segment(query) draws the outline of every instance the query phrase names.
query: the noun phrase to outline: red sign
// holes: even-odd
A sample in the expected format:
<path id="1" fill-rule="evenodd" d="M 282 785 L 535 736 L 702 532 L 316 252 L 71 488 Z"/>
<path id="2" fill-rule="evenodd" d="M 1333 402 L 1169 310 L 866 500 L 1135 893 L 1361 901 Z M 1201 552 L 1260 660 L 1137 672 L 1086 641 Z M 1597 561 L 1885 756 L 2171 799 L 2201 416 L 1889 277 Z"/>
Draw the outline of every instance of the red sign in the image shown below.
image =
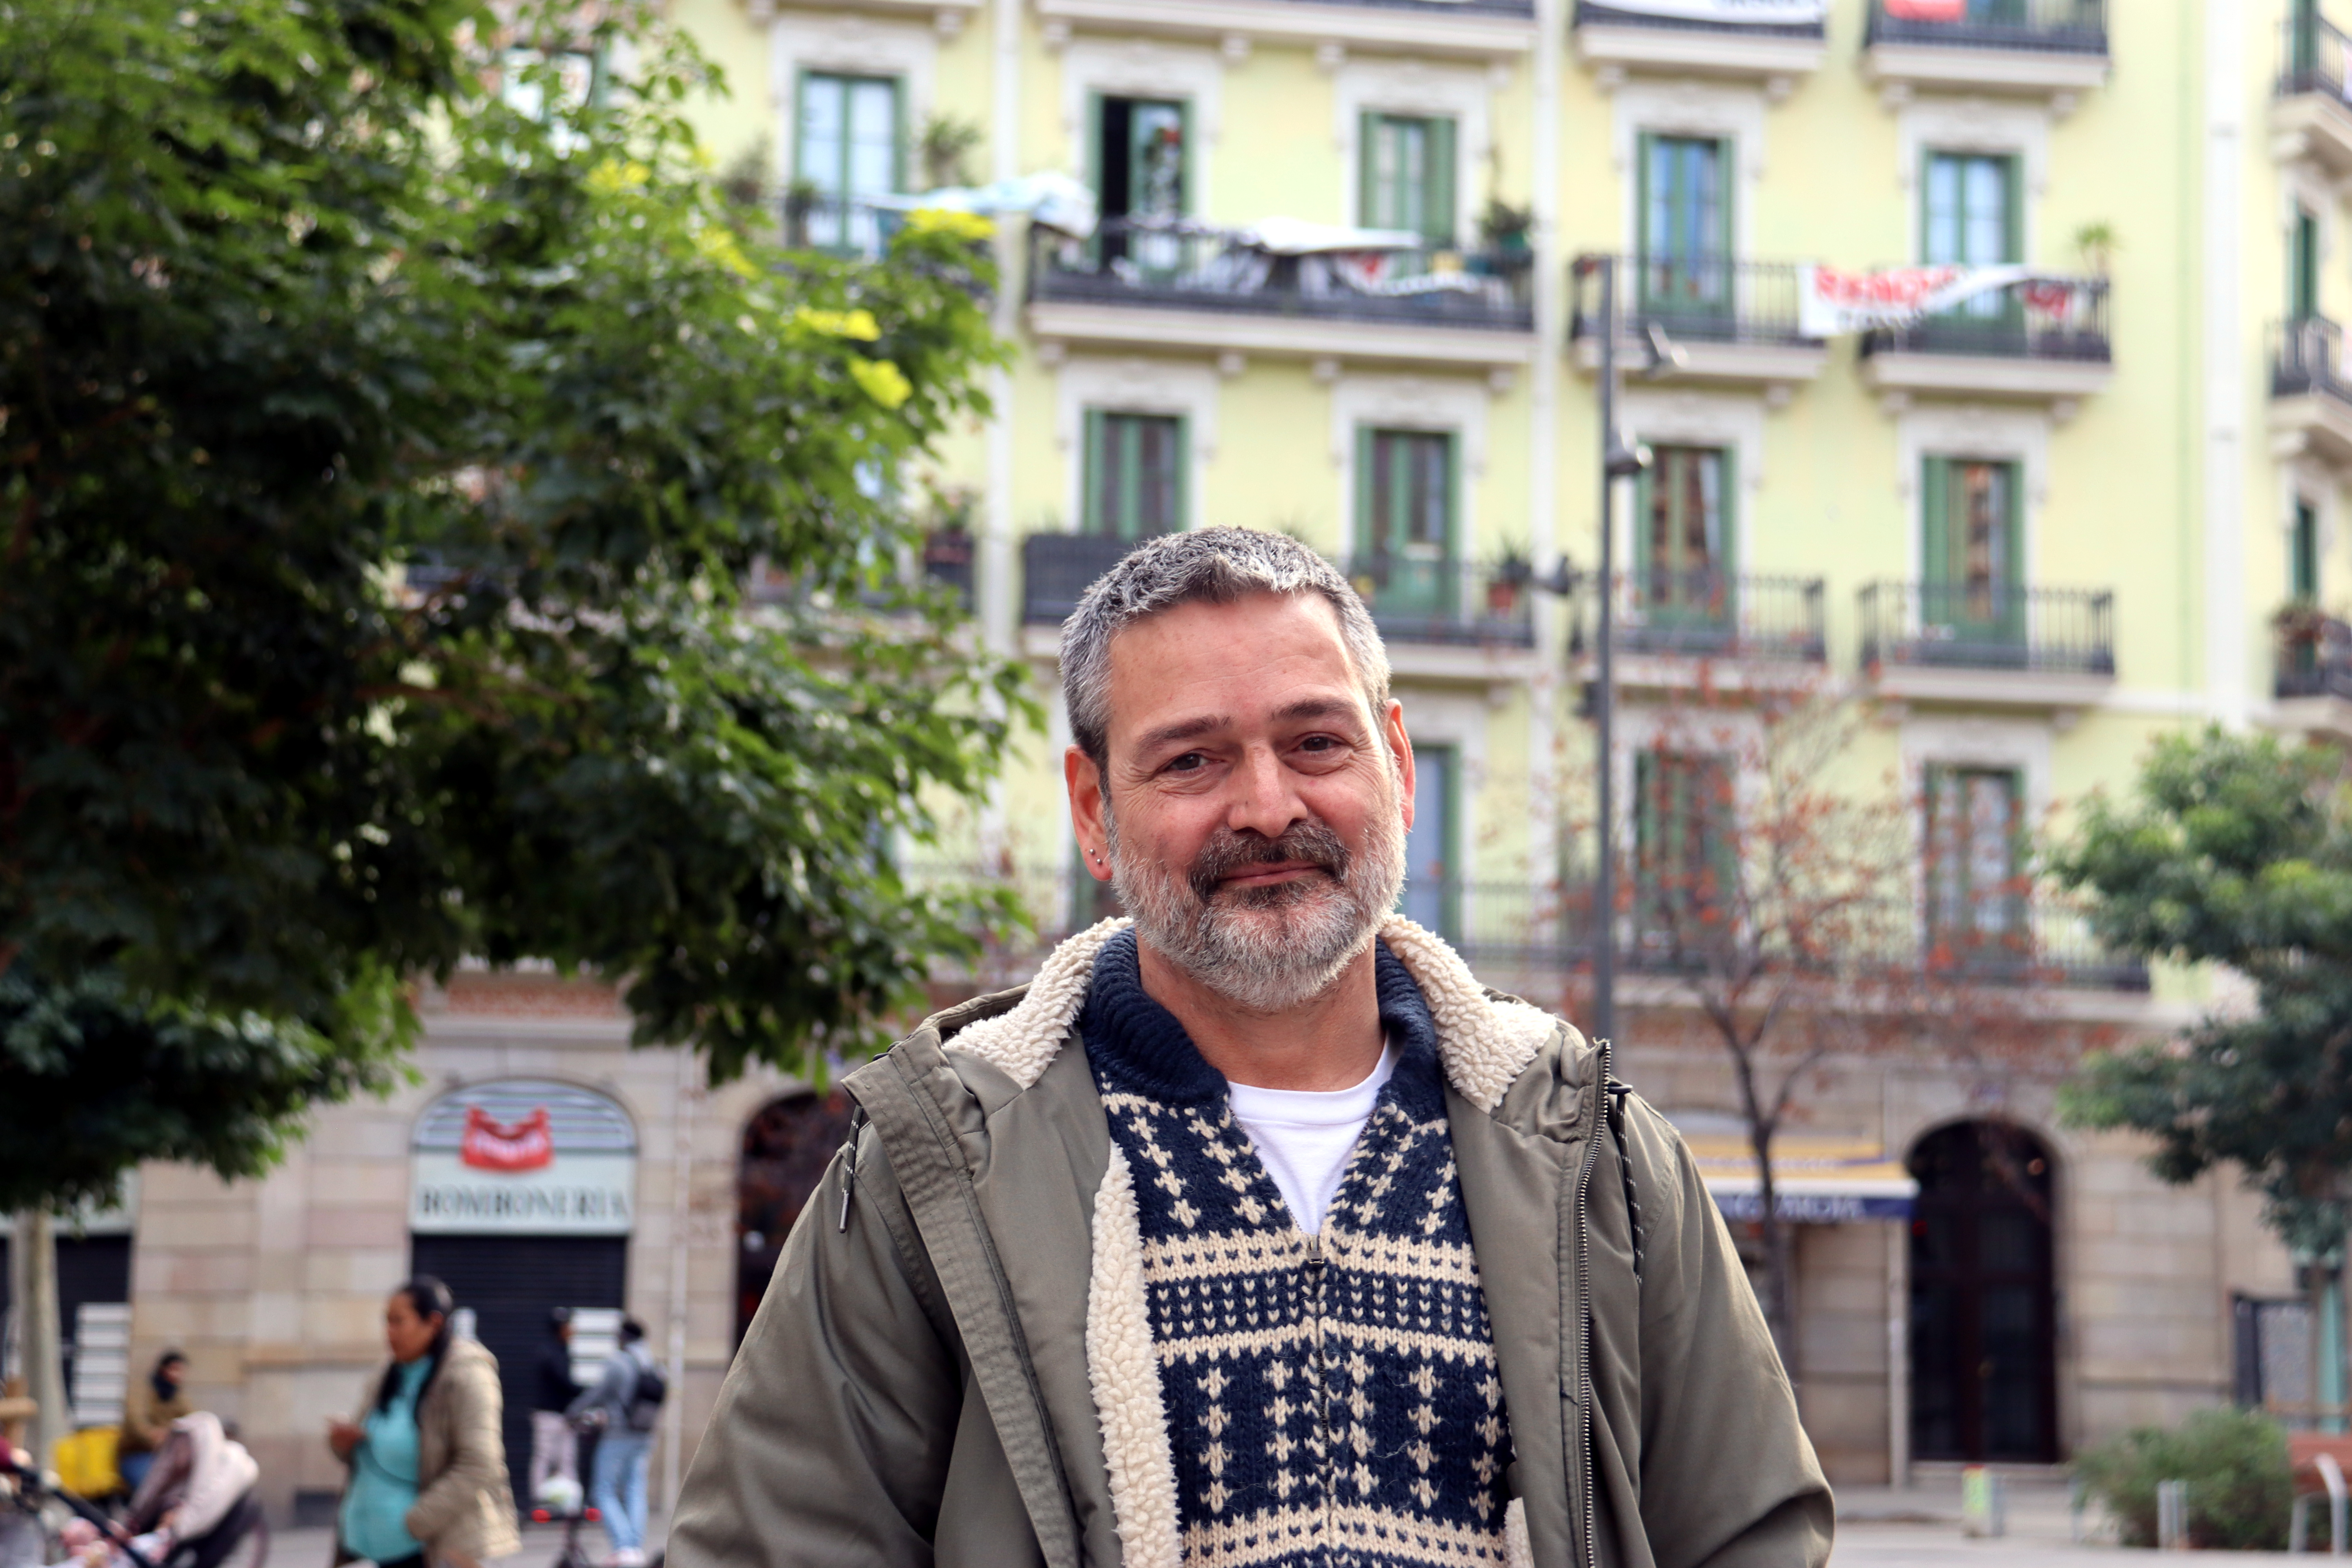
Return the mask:
<path id="1" fill-rule="evenodd" d="M 1944 23 L 1954 23 L 1967 20 L 1968 0 L 1884 0 L 1885 13 L 1891 17 L 1907 20 Z"/>
<path id="2" fill-rule="evenodd" d="M 525 1121 L 509 1126 L 494 1121 L 480 1106 L 469 1106 L 460 1148 L 461 1162 L 467 1166 L 492 1171 L 519 1172 L 544 1168 L 551 1163 L 553 1152 L 550 1111 L 545 1106 L 534 1110 Z"/>

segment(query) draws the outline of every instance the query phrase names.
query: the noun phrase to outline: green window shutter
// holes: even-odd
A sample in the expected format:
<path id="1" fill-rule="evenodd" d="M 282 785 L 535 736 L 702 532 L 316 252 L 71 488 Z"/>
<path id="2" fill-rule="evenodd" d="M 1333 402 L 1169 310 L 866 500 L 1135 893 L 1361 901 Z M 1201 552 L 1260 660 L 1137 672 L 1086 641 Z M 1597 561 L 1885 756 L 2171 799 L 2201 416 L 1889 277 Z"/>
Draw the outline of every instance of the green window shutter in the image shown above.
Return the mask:
<path id="1" fill-rule="evenodd" d="M 2023 197 L 2021 159 L 2011 156 L 2000 160 L 2004 205 L 2004 261 L 2012 264 L 2021 263 L 2025 258 L 2023 252 L 2024 228 L 2022 207 Z"/>
<path id="2" fill-rule="evenodd" d="M 2003 580 L 2005 586 L 2014 591 L 2010 596 L 2019 616 L 2021 632 L 2022 590 L 2025 580 L 2022 557 L 2022 506 L 2023 475 L 2021 463 L 2004 464 L 2004 502 Z"/>
<path id="3" fill-rule="evenodd" d="M 2289 310 L 2296 319 L 2306 319 L 2317 313 L 2318 226 L 2315 215 L 2298 209 L 2296 214 L 2294 244 L 2290 253 Z"/>
<path id="4" fill-rule="evenodd" d="M 1659 795 L 1660 784 L 1658 758 L 1655 752 L 1646 749 L 1637 752 L 1634 758 L 1634 785 L 1636 866 L 1645 880 L 1655 882 L 1661 862 Z"/>
<path id="5" fill-rule="evenodd" d="M 1713 874 L 1710 902 L 1722 919 L 1736 911 L 1738 867 L 1736 804 L 1731 760 L 1720 754 L 1702 758 L 1694 770 L 1694 822 L 1701 835 L 1705 868 Z"/>
<path id="6" fill-rule="evenodd" d="M 1463 481 L 1462 466 L 1457 460 L 1458 449 L 1456 437 L 1450 433 L 1431 437 L 1434 461 L 1441 467 L 1441 479 L 1437 489 L 1441 512 L 1437 521 L 1444 559 L 1449 565 L 1457 560 L 1462 551 L 1457 521 L 1461 514 L 1460 491 Z"/>
<path id="7" fill-rule="evenodd" d="M 1171 480 L 1172 510 L 1167 527 L 1167 531 L 1186 531 L 1190 529 L 1191 517 L 1188 502 L 1189 482 L 1189 425 L 1181 416 L 1172 419 L 1171 459 L 1173 466 Z"/>
<path id="8" fill-rule="evenodd" d="M 1368 111 L 1360 115 L 1359 149 L 1359 223 L 1367 227 L 1384 226 L 1386 210 L 1380 175 L 1380 151 L 1382 116 Z"/>
<path id="9" fill-rule="evenodd" d="M 1737 510 L 1738 498 L 1736 449 L 1727 447 L 1717 449 L 1711 455 L 1717 469 L 1717 520 L 1715 538 L 1711 542 L 1713 554 L 1708 565 L 1727 581 L 1738 572 L 1737 551 Z"/>
<path id="10" fill-rule="evenodd" d="M 1106 424 L 1102 410 L 1085 409 L 1082 454 L 1080 531 L 1093 534 L 1109 531 L 1101 497 L 1107 476 Z"/>
<path id="11" fill-rule="evenodd" d="M 1927 457 L 1922 462 L 1921 558 L 1923 584 L 1932 586 L 1947 584 L 1953 578 L 1949 507 L 1951 460 L 1938 457 Z M 1927 606 L 1927 619 L 1939 619 L 1942 613 L 1937 605 Z"/>
<path id="12" fill-rule="evenodd" d="M 1728 138 L 1713 142 L 1713 189 L 1716 216 L 1713 234 L 1705 241 L 1709 254 L 1727 262 L 1733 255 L 1734 240 L 1733 205 L 1735 192 L 1736 142 Z"/>
<path id="13" fill-rule="evenodd" d="M 1457 223 L 1456 125 L 1452 118 L 1438 118 L 1428 121 L 1427 156 L 1429 162 L 1426 233 L 1433 245 L 1450 247 L 1461 242 Z"/>
<path id="14" fill-rule="evenodd" d="M 1654 171 L 1653 164 L 1656 151 L 1656 138 L 1647 132 L 1637 136 L 1635 232 L 1633 248 L 1637 254 L 1646 255 L 1665 248 L 1660 225 L 1653 210 Z"/>
<path id="15" fill-rule="evenodd" d="M 1635 477 L 1635 502 L 1633 510 L 1633 565 L 1637 581 L 1646 584 L 1656 566 L 1654 510 L 1659 494 L 1656 474 L 1656 468 L 1667 459 L 1668 448 L 1653 448 L 1653 464 L 1638 471 Z"/>
<path id="16" fill-rule="evenodd" d="M 1373 515 L 1374 464 L 1381 449 L 1370 426 L 1358 426 L 1355 441 L 1355 499 L 1357 553 L 1360 559 L 1381 554 L 1381 534 L 1380 521 Z"/>

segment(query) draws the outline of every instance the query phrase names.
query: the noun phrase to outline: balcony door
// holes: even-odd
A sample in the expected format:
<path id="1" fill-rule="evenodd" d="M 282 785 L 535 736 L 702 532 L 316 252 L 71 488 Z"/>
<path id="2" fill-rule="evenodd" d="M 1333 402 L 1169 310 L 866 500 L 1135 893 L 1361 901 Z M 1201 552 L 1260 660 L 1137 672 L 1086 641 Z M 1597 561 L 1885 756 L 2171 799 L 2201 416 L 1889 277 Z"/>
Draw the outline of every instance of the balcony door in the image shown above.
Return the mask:
<path id="1" fill-rule="evenodd" d="M 1634 600 L 1643 640 L 1703 651 L 1727 649 L 1736 624 L 1729 501 L 1733 455 L 1722 448 L 1662 446 L 1654 448 L 1654 463 L 1637 486 Z"/>
<path id="2" fill-rule="evenodd" d="M 801 77 L 795 171 L 799 183 L 814 200 L 805 220 L 807 243 L 819 248 L 868 254 L 879 248 L 879 236 L 875 211 L 858 203 L 897 190 L 900 175 L 900 116 L 898 83 L 895 79 L 811 72 Z"/>
<path id="3" fill-rule="evenodd" d="M 1709 943 L 1728 933 L 1738 912 L 1735 780 L 1735 760 L 1727 754 L 1676 752 L 1661 749 L 1640 752 L 1635 757 L 1635 886 L 1638 924 L 1645 942 L 1671 942 L 1686 949 Z"/>
<path id="4" fill-rule="evenodd" d="M 1939 961 L 1971 968 L 2022 968 L 2032 958 L 2024 874 L 2021 779 L 2016 770 L 1937 765 L 1927 774 L 1927 914 L 1930 941 Z"/>
<path id="5" fill-rule="evenodd" d="M 1360 139 L 1360 214 L 1365 226 L 1413 232 L 1433 247 L 1450 247 L 1455 240 L 1455 122 L 1450 118 L 1404 116 L 1369 111 L 1362 118 Z"/>
<path id="6" fill-rule="evenodd" d="M 2296 207 L 2288 255 L 2287 300 L 2289 316 L 2296 321 L 2309 321 L 2319 315 L 2319 219 L 2307 209 Z"/>
<path id="7" fill-rule="evenodd" d="M 1129 542 L 1184 528 L 1185 421 L 1173 416 L 1090 410 L 1087 414 L 1087 445 L 1084 475 L 1084 531 Z"/>
<path id="8" fill-rule="evenodd" d="M 1729 191 L 1734 143 L 1725 140 L 1645 134 L 1641 140 L 1639 168 L 1641 213 L 1637 300 L 1643 313 L 1706 321 L 1727 315 L 1731 309 L 1732 209 Z"/>
<path id="9" fill-rule="evenodd" d="M 1931 457 L 1924 460 L 1922 531 L 1921 645 L 1924 658 L 1933 663 L 1940 651 L 1969 666 L 2024 666 L 2027 633 L 2021 542 L 2020 473 L 2014 462 Z"/>
<path id="10" fill-rule="evenodd" d="M 2022 209 L 2019 162 L 2014 156 L 1969 153 L 1933 152 L 1927 154 L 1923 195 L 1921 255 L 1926 264 L 1986 267 L 2017 263 L 2022 260 Z M 1963 301 L 1940 319 L 1977 334 L 2022 330 L 2022 317 L 2014 289 L 2003 289 Z"/>
<path id="11" fill-rule="evenodd" d="M 1456 612 L 1455 510 L 1457 479 L 1455 441 L 1452 433 L 1366 427 L 1358 433 L 1356 551 L 1351 574 L 1370 584 L 1373 611 L 1378 616 L 1443 619 Z"/>
<path id="12" fill-rule="evenodd" d="M 1102 256 L 1108 264 L 1126 259 L 1149 278 L 1163 278 L 1181 270 L 1185 243 L 1176 236 L 1127 233 L 1124 224 L 1182 217 L 1189 209 L 1189 107 L 1181 100 L 1106 96 L 1097 101 L 1095 156 L 1099 216 L 1113 227 L 1101 237 Z"/>
<path id="13" fill-rule="evenodd" d="M 1406 917 L 1451 942 L 1457 940 L 1461 887 L 1452 851 L 1457 828 L 1458 753 L 1451 745 L 1415 746 L 1414 820 L 1406 843 L 1406 879 L 1400 905 Z"/>

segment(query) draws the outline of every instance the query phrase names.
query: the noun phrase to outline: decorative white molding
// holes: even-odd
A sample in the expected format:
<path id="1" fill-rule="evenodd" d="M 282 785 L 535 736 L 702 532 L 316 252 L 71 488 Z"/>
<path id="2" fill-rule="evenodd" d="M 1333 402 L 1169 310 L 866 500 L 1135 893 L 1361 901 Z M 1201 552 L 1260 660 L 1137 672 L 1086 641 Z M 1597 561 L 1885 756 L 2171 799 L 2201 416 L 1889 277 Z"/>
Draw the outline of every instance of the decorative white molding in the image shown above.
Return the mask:
<path id="1" fill-rule="evenodd" d="M 1478 552 L 1477 498 L 1486 473 L 1490 394 L 1482 381 L 1455 377 L 1345 374 L 1333 382 L 1330 396 L 1330 449 L 1337 479 L 1335 515 L 1349 521 L 1342 534 L 1351 533 L 1356 495 L 1354 469 L 1358 430 L 1365 426 L 1444 432 L 1454 435 L 1460 464 L 1456 538 L 1465 557 Z"/>
<path id="2" fill-rule="evenodd" d="M 1093 130 L 1086 122 L 1087 106 L 1095 96 L 1129 96 L 1182 100 L 1190 103 L 1191 132 L 1197 139 L 1187 162 L 1187 205 L 1193 214 L 1210 213 L 1209 174 L 1213 160 L 1204 154 L 1220 140 L 1224 57 L 1214 47 L 1135 37 L 1115 39 L 1089 36 L 1071 39 L 1064 47 L 1061 73 L 1063 128 L 1067 140 L 1069 170 L 1082 181 L 1088 178 L 1088 141 Z"/>
<path id="3" fill-rule="evenodd" d="M 1220 53 L 1229 64 L 1238 65 L 1249 59 L 1253 47 L 1252 39 L 1245 33 L 1231 32 L 1223 35 L 1219 41 Z"/>
<path id="4" fill-rule="evenodd" d="M 1335 71 L 1333 94 L 1334 134 L 1343 182 L 1342 209 L 1361 224 L 1360 121 L 1366 111 L 1449 118 L 1456 122 L 1454 178 L 1456 234 L 1467 237 L 1475 229 L 1475 216 L 1483 205 L 1483 180 L 1491 152 L 1491 74 L 1472 66 L 1388 58 L 1363 58 L 1348 60 Z"/>
<path id="5" fill-rule="evenodd" d="M 1056 374 L 1056 447 L 1065 457 L 1064 528 L 1076 531 L 1082 519 L 1085 414 L 1089 410 L 1177 416 L 1184 419 L 1186 442 L 1185 525 L 1190 530 L 1202 525 L 1206 473 L 1214 461 L 1218 439 L 1219 378 L 1211 365 L 1137 357 L 1117 359 L 1073 356 L 1064 362 Z"/>
<path id="6" fill-rule="evenodd" d="M 1318 68 L 1328 74 L 1337 72 L 1348 58 L 1346 47 L 1337 41 L 1326 40 L 1316 45 L 1315 58 Z"/>
<path id="7" fill-rule="evenodd" d="M 1765 406 L 1758 396 L 1632 388 L 1623 395 L 1621 417 L 1630 441 L 1723 448 L 1732 451 L 1737 489 L 1730 509 L 1733 526 L 1732 559 L 1743 572 L 1751 558 L 1753 497 L 1761 489 L 1766 479 Z M 1633 563 L 1635 532 L 1640 524 L 1630 503 L 1615 507 L 1618 560 Z"/>
<path id="8" fill-rule="evenodd" d="M 2022 254 L 2029 261 L 2038 257 L 2039 202 L 2047 191 L 2051 115 L 2044 105 L 1969 98 L 1919 100 L 1906 104 L 1898 114 L 1897 135 L 1898 179 L 1904 193 L 1916 193 L 1925 153 L 1933 151 L 1965 152 L 2017 156 L 2023 167 L 2026 200 L 2021 204 L 2023 214 Z M 1915 222 L 1906 246 L 1915 251 L 1921 238 Z"/>
<path id="9" fill-rule="evenodd" d="M 1246 356 L 1239 352 L 1228 351 L 1219 354 L 1216 363 L 1217 373 L 1222 378 L 1230 379 L 1243 374 L 1247 365 Z"/>
<path id="10" fill-rule="evenodd" d="M 2035 828 L 2053 801 L 2053 727 L 2048 721 L 1984 717 L 1923 717 L 1914 713 L 1904 721 L 1898 742 L 1906 786 L 1915 798 L 1924 798 L 1925 771 L 1934 765 L 2016 769 L 2024 783 L 2024 827 Z"/>
<path id="11" fill-rule="evenodd" d="M 2032 410 L 1970 405 L 1918 405 L 1897 420 L 1895 487 L 1906 522 L 1907 580 L 1917 582 L 1923 575 L 1921 547 L 1924 500 L 1918 482 L 1924 458 L 1932 456 L 2017 462 L 2024 479 L 2019 545 L 2021 581 L 2030 585 L 2037 581 L 2039 522 L 2049 488 L 2049 418 Z"/>
<path id="12" fill-rule="evenodd" d="M 894 19 L 848 13 L 821 13 L 788 9 L 776 12 L 769 26 L 769 59 L 777 167 L 788 179 L 796 168 L 797 88 L 801 72 L 814 70 L 895 78 L 901 83 L 903 121 L 919 126 L 931 115 L 940 29 L 920 21 Z"/>
<path id="13" fill-rule="evenodd" d="M 1735 253 L 1743 257 L 1752 254 L 1753 226 L 1759 185 L 1766 168 L 1766 98 L 1759 87 L 1682 79 L 1667 80 L 1636 79 L 1624 82 L 1612 96 L 1612 163 L 1620 178 L 1622 232 L 1630 241 L 1640 233 L 1637 206 L 1639 141 L 1644 133 L 1729 139 L 1735 147 L 1736 180 L 1732 202 Z"/>

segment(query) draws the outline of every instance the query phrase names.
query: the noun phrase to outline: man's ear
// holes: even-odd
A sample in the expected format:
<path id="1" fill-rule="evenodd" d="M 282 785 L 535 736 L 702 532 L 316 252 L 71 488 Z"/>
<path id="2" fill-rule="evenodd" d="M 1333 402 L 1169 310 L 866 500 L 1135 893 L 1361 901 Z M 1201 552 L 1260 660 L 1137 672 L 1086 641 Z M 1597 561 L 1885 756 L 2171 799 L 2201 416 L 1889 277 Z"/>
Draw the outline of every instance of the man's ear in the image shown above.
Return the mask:
<path id="1" fill-rule="evenodd" d="M 1394 759 L 1402 796 L 1402 821 L 1406 830 L 1410 831 L 1414 820 L 1415 784 L 1415 763 L 1411 742 L 1404 724 L 1401 702 L 1392 698 L 1388 703 L 1381 728 L 1383 740 Z"/>
<path id="2" fill-rule="evenodd" d="M 1108 834 L 1105 823 L 1105 786 L 1101 771 L 1082 749 L 1073 744 L 1065 751 L 1065 774 L 1073 826 L 1087 870 L 1099 881 L 1108 881 L 1111 875 Z"/>

